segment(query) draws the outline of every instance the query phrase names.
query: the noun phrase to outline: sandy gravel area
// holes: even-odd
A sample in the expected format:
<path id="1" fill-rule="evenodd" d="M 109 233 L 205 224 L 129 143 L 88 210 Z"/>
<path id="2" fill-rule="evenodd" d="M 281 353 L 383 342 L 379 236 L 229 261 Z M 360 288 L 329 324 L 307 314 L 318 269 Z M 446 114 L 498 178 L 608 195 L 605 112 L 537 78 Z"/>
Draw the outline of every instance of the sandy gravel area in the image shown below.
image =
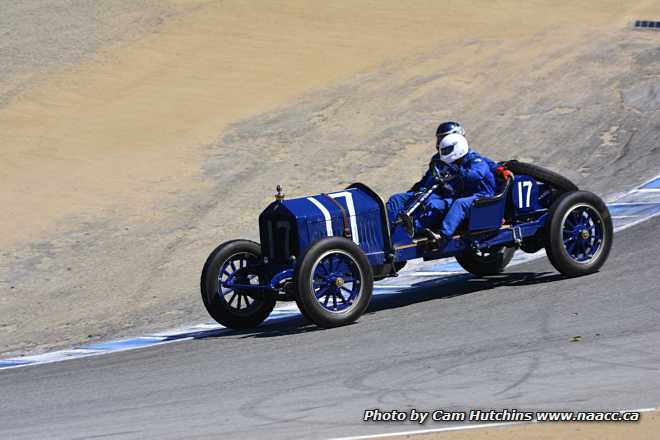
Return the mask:
<path id="1" fill-rule="evenodd" d="M 256 217 L 280 182 L 290 195 L 326 191 L 360 179 L 386 194 L 409 184 L 426 164 L 435 123 L 451 117 L 465 122 L 474 145 L 497 159 L 517 157 L 551 165 L 587 187 L 611 194 L 613 186 L 624 187 L 656 173 L 660 162 L 658 115 L 660 82 L 657 50 L 660 34 L 631 31 L 631 19 L 660 12 L 656 1 L 603 1 L 598 3 L 486 1 L 390 1 L 310 2 L 298 0 L 259 1 L 190 1 L 115 3 L 107 10 L 81 2 L 13 2 L 11 19 L 0 20 L 0 34 L 11 35 L 0 48 L 13 63 L 0 73 L 0 205 L 0 352 L 4 355 L 38 351 L 207 320 L 198 293 L 198 275 L 205 257 L 218 242 L 241 236 L 257 238 Z M 49 31 L 32 35 L 20 26 L 47 22 Z"/>

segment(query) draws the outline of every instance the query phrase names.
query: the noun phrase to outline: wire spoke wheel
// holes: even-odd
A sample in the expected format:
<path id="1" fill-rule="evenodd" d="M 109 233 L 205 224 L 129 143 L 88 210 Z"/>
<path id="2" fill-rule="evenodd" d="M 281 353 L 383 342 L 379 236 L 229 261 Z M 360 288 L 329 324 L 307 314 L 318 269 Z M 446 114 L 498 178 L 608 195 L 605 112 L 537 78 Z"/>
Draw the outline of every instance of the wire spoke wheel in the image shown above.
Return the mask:
<path id="1" fill-rule="evenodd" d="M 212 318 L 224 326 L 235 329 L 245 329 L 254 328 L 266 319 L 274 307 L 276 300 L 274 296 L 255 295 L 254 291 L 233 287 L 237 284 L 246 285 L 258 285 L 260 281 L 257 270 L 261 257 L 261 248 L 259 244 L 248 240 L 233 240 L 220 245 L 210 254 L 204 266 L 200 283 L 202 298 L 205 306 Z"/>
<path id="2" fill-rule="evenodd" d="M 358 319 L 368 306 L 372 295 L 373 285 L 373 272 L 367 256 L 354 242 L 342 237 L 328 237 L 317 242 L 304 252 L 296 269 L 295 277 L 297 289 L 296 301 L 303 315 L 312 322 L 322 327 L 334 327 L 347 324 Z"/>
<path id="3" fill-rule="evenodd" d="M 545 246 L 548 257 L 553 266 L 564 275 L 573 276 L 583 275 L 595 272 L 600 269 L 607 259 L 613 242 L 613 230 L 612 219 L 606 205 L 599 197 L 592 193 L 584 191 L 576 191 L 561 195 L 550 208 L 545 231 Z"/>
<path id="4" fill-rule="evenodd" d="M 250 296 L 247 292 L 235 289 L 227 284 L 230 280 L 235 284 L 248 284 L 259 285 L 259 280 L 257 274 L 249 272 L 249 266 L 255 264 L 258 257 L 250 253 L 242 252 L 230 256 L 220 268 L 218 272 L 218 284 L 217 293 L 220 299 L 226 302 L 227 305 L 239 313 L 250 313 L 253 308 L 257 305 L 257 300 Z"/>
<path id="5" fill-rule="evenodd" d="M 602 217 L 598 211 L 587 205 L 577 205 L 566 213 L 563 223 L 562 237 L 564 242 L 564 246 L 568 256 L 578 263 L 587 263 L 598 256 L 602 249 L 604 233 L 604 225 Z"/>
<path id="6" fill-rule="evenodd" d="M 342 312 L 353 307 L 362 290 L 362 280 L 364 276 L 355 258 L 346 252 L 339 250 L 326 252 L 318 258 L 312 270 L 313 274 L 311 287 L 320 304 L 330 312 Z"/>

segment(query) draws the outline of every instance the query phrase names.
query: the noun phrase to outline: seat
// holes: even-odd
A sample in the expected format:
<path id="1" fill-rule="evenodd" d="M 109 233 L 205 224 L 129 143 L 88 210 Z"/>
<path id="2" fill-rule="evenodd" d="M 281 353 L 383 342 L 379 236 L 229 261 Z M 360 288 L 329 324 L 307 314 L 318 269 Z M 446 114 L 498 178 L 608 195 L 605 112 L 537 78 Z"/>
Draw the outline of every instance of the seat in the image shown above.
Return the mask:
<path id="1" fill-rule="evenodd" d="M 498 182 L 497 193 L 493 196 L 480 198 L 475 201 L 470 209 L 468 227 L 470 233 L 488 230 L 499 229 L 503 223 L 508 195 L 514 179 L 511 177 L 507 179 L 497 177 Z"/>

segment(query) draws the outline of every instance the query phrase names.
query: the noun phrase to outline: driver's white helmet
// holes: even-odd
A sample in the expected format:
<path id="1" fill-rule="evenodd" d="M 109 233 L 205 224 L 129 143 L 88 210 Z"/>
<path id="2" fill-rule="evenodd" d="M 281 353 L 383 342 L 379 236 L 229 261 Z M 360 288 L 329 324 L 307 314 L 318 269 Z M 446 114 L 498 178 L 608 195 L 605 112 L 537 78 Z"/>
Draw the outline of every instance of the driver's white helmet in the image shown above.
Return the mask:
<path id="1" fill-rule="evenodd" d="M 447 135 L 443 138 L 438 146 L 438 149 L 440 154 L 440 158 L 444 163 L 450 164 L 463 157 L 468 153 L 469 147 L 467 140 L 463 135 L 456 133 Z"/>

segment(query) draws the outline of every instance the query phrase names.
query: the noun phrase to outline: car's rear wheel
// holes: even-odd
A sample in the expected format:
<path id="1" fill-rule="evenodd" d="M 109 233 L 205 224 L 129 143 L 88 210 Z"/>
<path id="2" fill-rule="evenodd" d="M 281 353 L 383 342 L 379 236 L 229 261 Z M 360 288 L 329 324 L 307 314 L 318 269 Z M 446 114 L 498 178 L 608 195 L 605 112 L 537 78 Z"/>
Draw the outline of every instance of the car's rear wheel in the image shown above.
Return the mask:
<path id="1" fill-rule="evenodd" d="M 261 248 L 259 244 L 248 240 L 235 240 L 221 244 L 210 254 L 203 268 L 200 285 L 203 302 L 210 316 L 220 324 L 233 329 L 247 329 L 256 327 L 268 317 L 275 305 L 276 301 L 274 297 L 258 297 L 249 291 L 234 289 L 228 285 L 229 278 L 241 284 L 259 284 L 258 274 L 250 268 L 259 263 L 261 256 Z"/>
<path id="2" fill-rule="evenodd" d="M 498 274 L 502 272 L 512 259 L 516 249 L 512 247 L 501 246 L 501 247 L 485 251 L 477 251 L 473 249 L 468 250 L 462 254 L 456 256 L 457 262 L 467 271 L 475 275 L 481 276 Z"/>
<path id="3" fill-rule="evenodd" d="M 610 214 L 606 205 L 599 197 L 592 193 L 584 191 L 579 191 L 563 194 L 550 208 L 546 234 L 546 250 L 549 260 L 557 270 L 563 274 L 571 276 L 582 275 L 598 271 L 606 261 L 611 249 L 613 238 L 613 226 Z"/>
<path id="4" fill-rule="evenodd" d="M 328 237 L 312 245 L 304 254 L 296 271 L 295 278 L 298 291 L 296 301 L 303 315 L 308 319 L 319 326 L 327 328 L 348 324 L 358 319 L 368 307 L 373 292 L 373 278 L 372 269 L 364 252 L 353 242 L 342 237 Z"/>

